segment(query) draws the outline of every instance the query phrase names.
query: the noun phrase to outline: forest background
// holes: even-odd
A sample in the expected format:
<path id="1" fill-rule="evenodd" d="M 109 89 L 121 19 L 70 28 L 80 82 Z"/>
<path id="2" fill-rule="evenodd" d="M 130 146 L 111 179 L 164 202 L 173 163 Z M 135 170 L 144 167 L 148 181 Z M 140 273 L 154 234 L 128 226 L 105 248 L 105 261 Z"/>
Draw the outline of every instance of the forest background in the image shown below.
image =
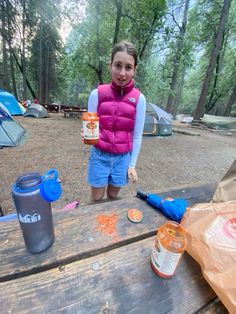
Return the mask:
<path id="1" fill-rule="evenodd" d="M 109 69 L 110 55 L 113 44 L 123 39 L 131 41 L 138 50 L 139 61 L 135 82 L 145 95 L 148 101 L 157 104 L 173 114 L 180 113 L 193 114 L 197 121 L 206 113 L 236 117 L 236 0 L 195 0 L 175 1 L 153 0 L 12 0 L 0 0 L 0 87 L 14 94 L 19 101 L 29 99 L 38 98 L 40 104 L 49 104 L 53 103 L 86 106 L 89 92 L 99 84 L 110 81 Z"/>

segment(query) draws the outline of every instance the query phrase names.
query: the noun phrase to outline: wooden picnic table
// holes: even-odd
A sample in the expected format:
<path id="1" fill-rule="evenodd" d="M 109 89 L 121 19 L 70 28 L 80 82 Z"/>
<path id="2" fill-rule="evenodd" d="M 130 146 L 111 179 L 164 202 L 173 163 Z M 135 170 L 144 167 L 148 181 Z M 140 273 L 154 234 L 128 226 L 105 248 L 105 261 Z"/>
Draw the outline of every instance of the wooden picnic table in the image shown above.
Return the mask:
<path id="1" fill-rule="evenodd" d="M 55 233 L 55 242 L 47 251 L 35 255 L 31 254 L 25 248 L 18 221 L 12 221 L 0 224 L 0 295 L 1 313 L 92 313 L 139 313 L 143 314 L 160 313 L 227 313 L 224 307 L 203 277 L 199 265 L 186 252 L 175 276 L 170 279 L 162 279 L 153 272 L 150 266 L 150 254 L 155 238 L 157 228 L 167 220 L 165 216 L 142 200 L 136 197 L 132 197 L 109 202 L 103 202 L 89 205 L 66 211 L 60 210 L 53 210 Z M 183 188 L 157 194 L 163 197 L 178 197 L 185 198 L 190 206 L 195 203 L 208 202 L 212 197 L 215 185 L 204 185 L 203 186 Z M 104 233 L 99 229 L 98 218 L 102 213 L 117 219 L 116 234 L 109 235 Z M 136 224 L 127 219 L 127 212 L 128 208 L 140 208 L 143 212 L 143 222 Z"/>
<path id="2" fill-rule="evenodd" d="M 79 118 L 82 116 L 83 112 L 87 112 L 87 109 L 82 109 L 84 108 L 78 109 L 68 108 L 70 109 L 63 109 L 64 116 L 66 119 L 67 114 L 68 116 L 72 116 L 71 115 L 76 117 Z"/>

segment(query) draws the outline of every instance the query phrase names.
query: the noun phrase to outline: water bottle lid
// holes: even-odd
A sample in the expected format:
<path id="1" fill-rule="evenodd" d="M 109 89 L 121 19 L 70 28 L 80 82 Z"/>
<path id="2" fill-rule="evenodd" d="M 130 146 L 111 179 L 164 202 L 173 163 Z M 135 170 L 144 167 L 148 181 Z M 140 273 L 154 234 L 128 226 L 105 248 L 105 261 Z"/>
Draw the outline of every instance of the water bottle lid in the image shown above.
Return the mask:
<path id="1" fill-rule="evenodd" d="M 47 172 L 46 172 L 42 178 L 42 182 L 40 187 L 40 191 L 41 195 L 46 201 L 51 202 L 55 201 L 61 197 L 62 192 L 60 184 L 58 181 L 58 172 L 56 169 L 52 169 Z"/>

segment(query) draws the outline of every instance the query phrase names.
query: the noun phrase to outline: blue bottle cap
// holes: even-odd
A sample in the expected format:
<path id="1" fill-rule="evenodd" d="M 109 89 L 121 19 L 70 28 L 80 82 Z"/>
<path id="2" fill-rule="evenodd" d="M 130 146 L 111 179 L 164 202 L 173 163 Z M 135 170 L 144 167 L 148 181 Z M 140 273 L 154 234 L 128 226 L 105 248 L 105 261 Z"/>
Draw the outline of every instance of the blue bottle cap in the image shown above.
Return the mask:
<path id="1" fill-rule="evenodd" d="M 62 190 L 59 182 L 58 181 L 58 172 L 56 169 L 52 169 L 47 172 L 46 172 L 42 178 L 42 182 L 40 188 L 40 193 L 44 200 L 48 201 L 46 202 L 51 202 L 55 201 L 59 199 L 62 193 Z"/>

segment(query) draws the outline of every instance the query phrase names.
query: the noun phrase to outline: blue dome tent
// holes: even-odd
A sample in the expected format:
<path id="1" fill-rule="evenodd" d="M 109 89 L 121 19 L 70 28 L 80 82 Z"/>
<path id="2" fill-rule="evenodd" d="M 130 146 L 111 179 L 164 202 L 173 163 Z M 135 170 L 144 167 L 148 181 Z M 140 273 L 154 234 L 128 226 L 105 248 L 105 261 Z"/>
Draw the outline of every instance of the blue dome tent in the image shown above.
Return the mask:
<path id="1" fill-rule="evenodd" d="M 8 92 L 4 90 L 0 89 L 0 104 L 1 102 L 10 113 L 12 115 L 23 115 L 24 111 L 24 110 L 17 101 L 15 97 L 11 94 Z"/>
<path id="2" fill-rule="evenodd" d="M 23 142 L 26 131 L 20 124 L 16 122 L 10 114 L 8 110 L 4 107 L 4 105 L 0 103 L 0 148 L 5 147 L 13 147 L 18 146 Z"/>

